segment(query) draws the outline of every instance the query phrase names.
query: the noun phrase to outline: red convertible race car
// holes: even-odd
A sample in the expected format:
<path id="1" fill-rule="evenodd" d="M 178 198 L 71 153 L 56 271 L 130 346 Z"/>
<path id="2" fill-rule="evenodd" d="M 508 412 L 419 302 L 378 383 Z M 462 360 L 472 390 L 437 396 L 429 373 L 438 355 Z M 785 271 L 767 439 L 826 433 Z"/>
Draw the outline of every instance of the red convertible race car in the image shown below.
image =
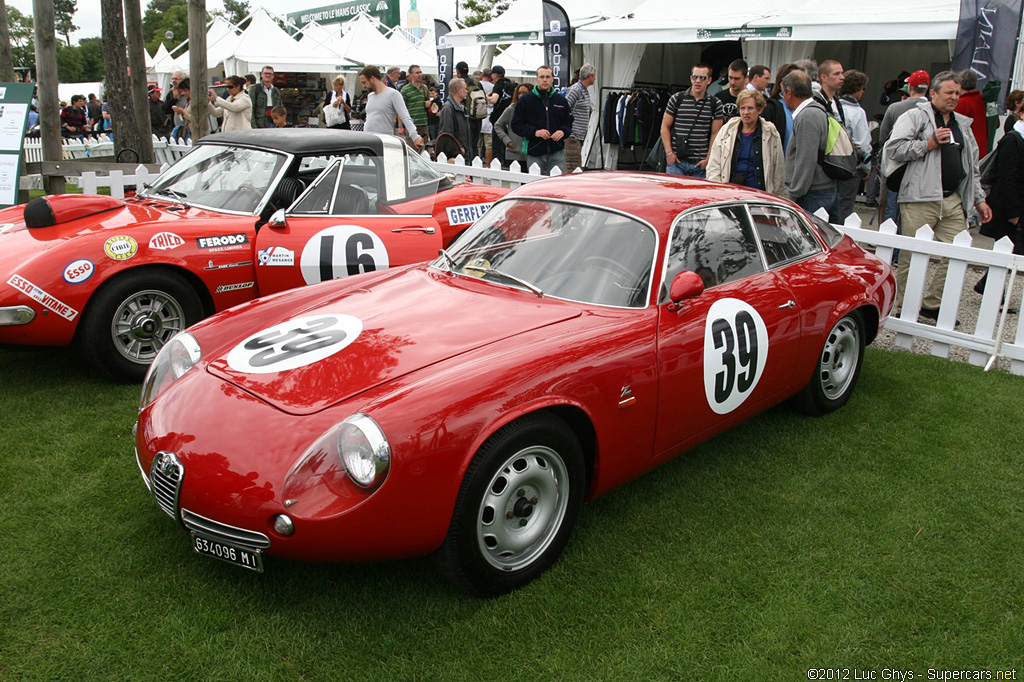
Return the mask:
<path id="1" fill-rule="evenodd" d="M 174 338 L 159 354 L 143 385 L 135 444 L 139 471 L 160 508 L 189 531 L 194 551 L 261 572 L 265 555 L 311 561 L 360 561 L 433 554 L 443 575 L 472 594 L 495 596 L 538 577 L 563 551 L 584 502 L 789 397 L 810 414 L 842 407 L 855 389 L 865 351 L 892 308 L 895 286 L 890 267 L 828 225 L 776 197 L 734 186 L 654 174 L 591 173 L 529 183 L 502 199 L 434 262 L 329 282 L 266 297 L 210 318 Z"/>
<path id="2" fill-rule="evenodd" d="M 395 137 L 335 130 L 285 129 L 222 133 L 202 140 L 195 149 L 131 199 L 76 195 L 52 196 L 0 211 L 0 344 L 62 346 L 77 341 L 89 361 L 119 379 L 140 381 L 156 353 L 172 336 L 210 314 L 266 294 L 334 278 L 429 260 L 509 190 L 466 183 L 454 184 Z"/>

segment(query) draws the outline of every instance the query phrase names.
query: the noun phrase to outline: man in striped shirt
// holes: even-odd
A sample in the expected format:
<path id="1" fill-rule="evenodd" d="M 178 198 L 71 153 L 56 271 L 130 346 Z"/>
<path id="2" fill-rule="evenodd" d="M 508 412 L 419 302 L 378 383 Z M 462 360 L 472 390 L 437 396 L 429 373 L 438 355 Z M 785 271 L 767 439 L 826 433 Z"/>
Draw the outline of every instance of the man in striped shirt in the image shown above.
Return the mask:
<path id="1" fill-rule="evenodd" d="M 584 64 L 579 71 L 579 79 L 566 91 L 566 98 L 573 116 L 573 126 L 571 135 L 565 141 L 565 153 L 567 169 L 571 172 L 583 166 L 581 155 L 582 147 L 587 135 L 591 116 L 592 104 L 588 89 L 596 80 L 596 68 L 590 64 Z"/>
<path id="2" fill-rule="evenodd" d="M 706 64 L 696 64 L 691 71 L 691 88 L 673 95 L 669 101 L 661 126 L 661 137 L 666 153 L 666 171 L 671 174 L 699 177 L 705 177 L 709 151 L 724 121 L 724 111 L 721 101 L 716 97 L 707 94 L 707 88 L 711 78 L 712 68 Z"/>

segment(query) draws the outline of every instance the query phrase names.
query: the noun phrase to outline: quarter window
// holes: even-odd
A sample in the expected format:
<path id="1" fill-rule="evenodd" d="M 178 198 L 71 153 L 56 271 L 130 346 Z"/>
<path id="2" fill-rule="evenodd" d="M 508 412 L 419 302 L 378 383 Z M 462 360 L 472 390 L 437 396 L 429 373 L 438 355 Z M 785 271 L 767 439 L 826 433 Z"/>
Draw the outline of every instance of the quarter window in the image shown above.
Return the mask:
<path id="1" fill-rule="evenodd" d="M 706 289 L 762 272 L 764 270 L 756 244 L 742 207 L 730 206 L 705 209 L 685 214 L 677 220 L 669 250 L 665 284 L 666 288 L 676 275 L 684 271 L 696 272 L 704 281 Z"/>
<path id="2" fill-rule="evenodd" d="M 773 267 L 807 257 L 821 251 L 821 246 L 805 224 L 795 213 L 782 207 L 761 205 L 749 207 L 753 223 L 761 243 L 769 267 Z"/>

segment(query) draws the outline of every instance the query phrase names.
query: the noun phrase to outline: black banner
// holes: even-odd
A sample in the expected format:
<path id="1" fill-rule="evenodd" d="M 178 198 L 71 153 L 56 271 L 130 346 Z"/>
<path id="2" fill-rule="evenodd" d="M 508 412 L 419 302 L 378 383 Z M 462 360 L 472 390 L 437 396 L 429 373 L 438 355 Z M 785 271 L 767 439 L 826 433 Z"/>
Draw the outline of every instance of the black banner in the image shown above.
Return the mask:
<path id="1" fill-rule="evenodd" d="M 1008 89 L 1014 62 L 1021 17 L 1021 0 L 962 0 L 955 50 L 951 66 L 955 70 L 971 69 L 977 74 L 979 91 L 989 80 L 1002 82 L 1002 91 L 999 100 L 1000 110 Z"/>
<path id="2" fill-rule="evenodd" d="M 561 6 L 551 0 L 543 0 L 543 40 L 546 64 L 552 68 L 554 76 L 554 89 L 558 90 L 568 87 L 572 76 L 570 60 L 570 26 L 567 14 Z"/>
<path id="3" fill-rule="evenodd" d="M 451 30 L 449 24 L 435 18 L 434 22 L 437 47 L 438 71 L 438 91 L 441 102 L 446 104 L 448 97 L 448 84 L 452 77 L 454 54 L 454 48 L 448 44 L 446 36 Z"/>

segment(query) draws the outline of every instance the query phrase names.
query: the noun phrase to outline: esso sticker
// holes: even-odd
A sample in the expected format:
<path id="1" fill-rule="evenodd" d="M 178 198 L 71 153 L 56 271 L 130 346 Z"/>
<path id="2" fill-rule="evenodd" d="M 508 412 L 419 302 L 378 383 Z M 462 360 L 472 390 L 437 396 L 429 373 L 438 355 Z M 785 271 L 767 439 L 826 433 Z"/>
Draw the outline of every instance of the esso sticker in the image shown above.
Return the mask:
<path id="1" fill-rule="evenodd" d="M 76 259 L 70 263 L 64 268 L 63 275 L 63 279 L 70 284 L 76 284 L 84 282 L 90 278 L 95 273 L 95 265 L 90 259 Z"/>
<path id="2" fill-rule="evenodd" d="M 355 341 L 363 329 L 362 321 L 354 316 L 336 313 L 327 313 L 293 319 L 263 330 L 247 338 L 229 352 L 226 359 L 229 367 L 235 371 L 252 374 L 268 374 L 294 369 L 320 361 L 340 351 Z"/>
<path id="3" fill-rule="evenodd" d="M 339 225 L 327 228 L 314 235 L 304 246 L 300 260 L 300 267 L 303 278 L 307 284 L 311 284 L 387 268 L 389 267 L 389 257 L 383 241 L 375 233 L 362 227 L 354 225 Z"/>
<path id="4" fill-rule="evenodd" d="M 706 395 L 710 407 L 716 414 L 726 414 L 738 408 L 752 393 L 763 373 L 769 348 L 767 328 L 762 318 L 752 306 L 738 299 L 723 299 L 714 303 L 709 310 L 706 322 L 704 348 L 704 379 Z"/>

